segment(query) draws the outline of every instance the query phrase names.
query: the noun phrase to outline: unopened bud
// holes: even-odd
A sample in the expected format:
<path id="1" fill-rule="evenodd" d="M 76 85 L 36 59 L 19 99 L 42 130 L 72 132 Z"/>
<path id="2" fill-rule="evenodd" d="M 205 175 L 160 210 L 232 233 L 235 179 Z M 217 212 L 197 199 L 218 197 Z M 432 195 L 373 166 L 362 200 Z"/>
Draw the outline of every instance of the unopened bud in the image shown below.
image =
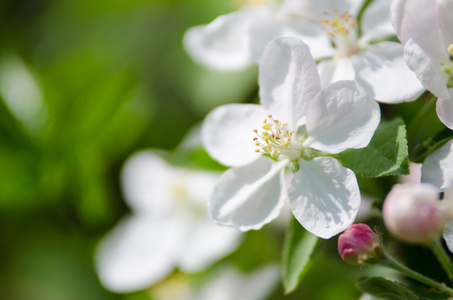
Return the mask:
<path id="1" fill-rule="evenodd" d="M 379 261 L 383 252 L 381 240 L 379 236 L 366 224 L 353 224 L 340 235 L 338 241 L 338 250 L 342 259 L 349 264 L 356 266 L 361 266 L 373 264 Z"/>
<path id="2" fill-rule="evenodd" d="M 447 197 L 443 200 L 439 200 L 439 192 L 436 187 L 428 183 L 414 184 L 415 183 L 396 184 L 389 193 L 386 198 L 383 205 L 383 218 L 385 226 L 392 235 L 406 242 L 414 244 L 428 244 L 441 233 L 446 223 L 453 220 L 453 202 L 451 197 Z"/>

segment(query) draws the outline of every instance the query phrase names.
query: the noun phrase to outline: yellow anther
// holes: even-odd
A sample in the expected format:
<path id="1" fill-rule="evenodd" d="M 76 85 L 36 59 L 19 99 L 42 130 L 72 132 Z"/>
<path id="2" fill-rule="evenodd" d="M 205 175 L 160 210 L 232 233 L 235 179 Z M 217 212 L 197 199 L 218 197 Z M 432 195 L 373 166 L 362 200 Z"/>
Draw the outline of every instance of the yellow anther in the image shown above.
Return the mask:
<path id="1" fill-rule="evenodd" d="M 255 143 L 256 146 L 260 146 L 260 144 L 259 143 Z"/>
<path id="2" fill-rule="evenodd" d="M 266 130 L 270 130 L 272 128 L 268 125 L 270 124 L 266 124 L 262 125 L 262 128 Z"/>
<path id="3" fill-rule="evenodd" d="M 272 118 L 272 115 L 270 114 L 268 114 L 268 118 Z"/>
<path id="4" fill-rule="evenodd" d="M 285 146 L 287 147 L 289 145 L 290 139 L 291 138 L 286 138 L 284 141 Z"/>
<path id="5" fill-rule="evenodd" d="M 283 123 L 283 125 L 281 126 L 285 127 L 289 124 L 287 123 Z"/>
<path id="6" fill-rule="evenodd" d="M 275 158 L 279 156 L 280 152 L 278 150 L 274 149 L 273 151 L 272 149 L 271 156 L 271 157 Z"/>
<path id="7" fill-rule="evenodd" d="M 450 44 L 447 49 L 450 54 L 453 54 L 453 44 Z"/>
<path id="8" fill-rule="evenodd" d="M 258 133 L 258 130 L 256 129 L 253 130 L 254 133 Z"/>
<path id="9" fill-rule="evenodd" d="M 293 130 L 289 132 L 289 135 L 293 135 L 294 134 L 294 130 Z"/>
<path id="10" fill-rule="evenodd" d="M 255 152 L 259 153 L 261 151 L 258 149 L 256 149 Z"/>
<path id="11" fill-rule="evenodd" d="M 264 119 L 263 122 L 264 124 L 267 123 L 267 119 Z"/>
<path id="12" fill-rule="evenodd" d="M 273 121 L 277 124 L 280 124 L 280 121 L 278 120 Z"/>

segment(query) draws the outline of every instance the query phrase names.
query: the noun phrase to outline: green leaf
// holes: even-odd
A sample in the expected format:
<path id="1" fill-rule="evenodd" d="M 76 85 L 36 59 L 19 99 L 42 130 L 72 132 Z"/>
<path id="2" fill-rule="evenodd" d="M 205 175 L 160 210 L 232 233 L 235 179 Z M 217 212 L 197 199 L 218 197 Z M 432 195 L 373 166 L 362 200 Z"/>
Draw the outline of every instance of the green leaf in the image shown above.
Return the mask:
<path id="1" fill-rule="evenodd" d="M 396 118 L 390 121 L 382 120 L 370 143 L 366 148 L 360 149 L 349 149 L 339 154 L 338 157 L 343 166 L 347 167 L 353 170 L 357 176 L 370 177 L 376 177 L 398 175 L 405 175 L 409 174 L 408 146 L 407 145 L 405 124 L 401 118 Z"/>
<path id="2" fill-rule="evenodd" d="M 322 240 L 305 230 L 295 218 L 292 218 L 288 234 L 285 243 L 283 254 L 283 267 L 284 271 L 283 282 L 285 290 L 287 294 L 295 290 L 301 280 L 307 272 L 311 264 L 312 257 L 321 244 Z"/>
<path id="3" fill-rule="evenodd" d="M 357 284 L 358 288 L 363 292 L 379 298 L 391 300 L 417 300 L 422 298 L 414 292 L 405 286 L 398 282 L 382 277 L 371 277 L 362 280 Z"/>

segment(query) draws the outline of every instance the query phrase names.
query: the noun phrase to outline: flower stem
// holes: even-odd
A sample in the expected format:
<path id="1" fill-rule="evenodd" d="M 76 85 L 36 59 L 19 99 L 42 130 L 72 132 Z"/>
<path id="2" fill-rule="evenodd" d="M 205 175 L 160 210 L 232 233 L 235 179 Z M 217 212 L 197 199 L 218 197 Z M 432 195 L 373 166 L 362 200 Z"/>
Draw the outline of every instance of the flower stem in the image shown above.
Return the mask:
<path id="1" fill-rule="evenodd" d="M 432 240 L 431 247 L 431 248 L 433 252 L 444 269 L 452 282 L 453 282 L 453 265 L 449 257 L 441 243 L 440 239 L 436 238 Z"/>
<path id="2" fill-rule="evenodd" d="M 429 286 L 441 291 L 449 293 L 451 295 L 453 295 L 453 289 L 449 288 L 445 284 L 437 282 L 419 273 L 414 271 L 398 262 L 391 256 L 386 252 L 384 252 L 380 264 L 386 267 L 391 268 L 403 273 L 409 277 L 410 277 Z"/>

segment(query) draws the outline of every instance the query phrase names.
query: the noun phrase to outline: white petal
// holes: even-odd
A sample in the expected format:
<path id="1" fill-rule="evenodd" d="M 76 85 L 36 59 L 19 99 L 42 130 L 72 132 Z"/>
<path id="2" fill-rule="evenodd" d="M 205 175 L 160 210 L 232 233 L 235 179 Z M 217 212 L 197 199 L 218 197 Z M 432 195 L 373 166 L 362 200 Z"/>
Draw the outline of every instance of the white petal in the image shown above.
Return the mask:
<path id="1" fill-rule="evenodd" d="M 425 89 L 417 78 L 415 73 L 407 66 L 403 58 L 404 48 L 401 44 L 392 42 L 381 42 L 381 43 L 370 45 L 367 51 L 363 51 L 351 58 L 356 74 L 356 79 L 358 83 L 368 94 L 379 102 L 388 103 L 398 103 L 415 100 Z"/>
<path id="2" fill-rule="evenodd" d="M 330 83 L 342 80 L 355 80 L 356 75 L 354 68 L 350 59 L 345 57 L 336 57 L 338 58 L 324 60 L 318 63 L 318 68 L 321 80 L 322 87 L 327 87 Z"/>
<path id="3" fill-rule="evenodd" d="M 291 36 L 295 34 L 289 33 L 287 28 L 272 14 L 263 14 L 261 18 L 256 18 L 253 23 L 251 23 L 248 29 L 250 38 L 250 42 L 251 54 L 252 58 L 256 63 L 260 62 L 263 55 L 265 49 L 268 43 L 275 38 L 283 36 Z"/>
<path id="4" fill-rule="evenodd" d="M 451 97 L 447 99 L 439 98 L 438 97 L 437 104 L 437 108 L 436 108 L 439 119 L 445 124 L 448 128 L 453 130 L 453 89 L 450 88 L 449 90 Z"/>
<path id="5" fill-rule="evenodd" d="M 311 55 L 307 45 L 297 38 L 278 38 L 269 43 L 265 50 L 260 66 L 259 77 L 261 103 L 265 109 L 272 113 L 274 117 L 281 121 L 289 124 L 289 128 L 295 130 L 297 126 L 304 123 L 309 104 L 321 88 L 316 64 Z"/>
<path id="6" fill-rule="evenodd" d="M 265 156 L 261 156 L 250 164 L 229 169 L 222 175 L 215 188 L 209 204 L 209 211 L 212 219 L 219 224 L 234 226 L 244 231 L 252 229 L 258 229 L 276 218 L 279 214 L 280 210 L 284 203 L 286 196 L 286 191 L 284 177 L 284 169 L 288 162 L 276 162 Z"/>
<path id="7" fill-rule="evenodd" d="M 330 59 L 325 59 L 327 60 L 323 60 L 318 63 L 318 69 L 320 77 L 321 83 L 321 85 L 323 88 L 329 85 L 332 81 L 333 75 L 336 69 L 336 67 L 334 61 Z"/>
<path id="8" fill-rule="evenodd" d="M 186 237 L 183 247 L 180 252 L 180 256 L 178 262 L 178 266 L 185 272 L 197 272 L 202 270 L 221 258 L 235 250 L 239 244 L 242 236 L 241 232 L 235 228 L 226 227 L 215 224 L 207 217 L 196 220 L 192 220 L 193 229 Z"/>
<path id="9" fill-rule="evenodd" d="M 235 166 L 245 164 L 250 162 L 257 158 L 259 154 L 255 152 L 256 148 L 253 139 L 256 135 L 253 131 L 256 127 L 258 130 L 267 114 L 261 106 L 250 104 L 230 104 L 215 108 L 207 116 L 202 126 L 202 139 L 204 146 L 209 154 L 215 159 L 221 163 L 228 166 Z"/>
<path id="10" fill-rule="evenodd" d="M 300 159 L 300 169 L 294 176 L 289 188 L 288 192 L 291 208 L 295 217 L 302 225 L 305 229 L 322 238 L 328 239 L 341 232 L 351 225 L 354 221 L 360 206 L 360 193 L 357 181 L 354 173 L 350 170 L 340 165 L 334 158 L 326 157 L 318 157 L 309 162 Z"/>
<path id="11" fill-rule="evenodd" d="M 361 40 L 371 41 L 389 36 L 395 34 L 395 32 L 390 21 L 390 7 L 392 0 L 381 0 L 377 1 L 374 1 L 370 4 L 368 6 L 364 12 L 361 19 L 361 23 L 362 35 Z"/>
<path id="12" fill-rule="evenodd" d="M 449 98 L 446 79 L 446 74 L 442 72 L 440 62 L 434 60 L 427 55 L 425 53 L 423 49 L 411 39 L 406 44 L 404 50 L 404 57 L 409 68 L 415 72 L 417 77 L 424 87 L 430 91 L 438 97 Z"/>
<path id="13" fill-rule="evenodd" d="M 453 222 L 451 222 L 447 224 L 444 229 L 443 237 L 446 242 L 449 251 L 453 253 Z"/>
<path id="14" fill-rule="evenodd" d="M 309 138 L 306 142 L 306 146 L 330 153 L 338 153 L 349 148 L 362 148 L 367 146 L 373 135 L 380 121 L 380 111 L 379 106 L 375 101 L 364 94 L 361 94 L 353 81 L 338 81 L 323 89 L 317 101 L 313 102 L 309 110 L 307 120 L 307 129 Z"/>
<path id="15" fill-rule="evenodd" d="M 124 195 L 127 202 L 132 209 L 137 212 L 141 212 L 145 211 L 151 214 L 161 215 L 166 213 L 174 208 L 174 198 L 172 194 L 175 172 L 162 158 L 157 155 L 157 152 L 149 151 L 141 151 L 131 156 L 126 162 L 122 170 L 121 179 Z"/>
<path id="16" fill-rule="evenodd" d="M 184 235 L 184 226 L 174 219 L 153 219 L 148 216 L 134 216 L 130 215 L 123 218 L 116 227 L 103 238 L 96 250 L 95 257 L 95 265 L 97 272 L 102 284 L 109 290 L 117 292 L 129 292 L 143 289 L 159 281 L 169 274 L 173 269 L 177 254 L 182 246 L 181 241 Z"/>
<path id="17" fill-rule="evenodd" d="M 439 60 L 440 62 L 444 62 L 448 61 L 448 54 L 446 50 L 448 45 L 444 45 L 442 33 L 439 26 L 438 19 L 438 0 L 396 0 L 392 2 L 391 13 L 391 20 L 395 30 L 401 42 L 405 44 L 408 40 L 412 38 L 430 58 Z"/>
<path id="18" fill-rule="evenodd" d="M 426 157 L 422 167 L 422 172 L 421 181 L 431 183 L 442 191 L 449 187 L 453 185 L 453 140 L 450 140 L 444 145 Z"/>
<path id="19" fill-rule="evenodd" d="M 255 9 L 247 9 L 220 16 L 207 25 L 192 27 L 186 31 L 183 42 L 186 50 L 196 62 L 208 68 L 224 71 L 234 71 L 243 69 L 247 67 L 251 64 L 250 48 L 247 31 L 247 27 L 258 11 Z"/>

